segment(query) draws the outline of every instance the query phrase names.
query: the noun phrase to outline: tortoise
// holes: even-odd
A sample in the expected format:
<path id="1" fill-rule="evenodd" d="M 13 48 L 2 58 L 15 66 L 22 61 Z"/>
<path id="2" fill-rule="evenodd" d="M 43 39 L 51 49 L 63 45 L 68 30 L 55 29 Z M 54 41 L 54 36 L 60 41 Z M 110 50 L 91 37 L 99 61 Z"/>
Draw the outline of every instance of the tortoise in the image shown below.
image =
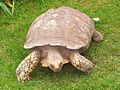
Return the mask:
<path id="1" fill-rule="evenodd" d="M 48 67 L 55 72 L 57 72 L 61 70 L 63 65 L 70 62 L 74 67 L 83 72 L 89 73 L 92 69 L 94 66 L 94 64 L 89 60 L 83 56 L 81 54 L 85 52 L 88 48 L 91 41 L 91 40 L 96 41 L 102 41 L 103 39 L 103 37 L 101 33 L 95 30 L 94 26 L 94 22 L 93 19 L 92 19 L 85 14 L 75 9 L 68 7 L 63 6 L 56 9 L 50 9 L 43 14 L 39 16 L 35 19 L 31 25 L 27 34 L 27 38 L 25 43 L 24 46 L 25 49 L 32 49 L 32 51 L 19 65 L 16 70 L 16 73 L 18 81 L 25 82 L 23 81 L 30 80 L 30 75 L 33 70 L 38 63 L 42 63 L 40 64 L 44 67 Z"/>

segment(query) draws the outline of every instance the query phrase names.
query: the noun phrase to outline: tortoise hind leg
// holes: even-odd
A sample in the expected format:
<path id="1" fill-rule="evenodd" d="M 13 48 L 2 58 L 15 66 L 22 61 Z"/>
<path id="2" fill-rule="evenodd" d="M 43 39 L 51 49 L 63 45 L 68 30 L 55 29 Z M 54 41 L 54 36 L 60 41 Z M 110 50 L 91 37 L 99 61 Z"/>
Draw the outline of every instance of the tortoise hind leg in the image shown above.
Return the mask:
<path id="1" fill-rule="evenodd" d="M 16 73 L 18 81 L 21 82 L 19 81 L 23 82 L 27 80 L 30 80 L 30 75 L 29 77 L 30 74 L 33 70 L 39 61 L 40 59 L 40 55 L 41 57 L 40 51 L 36 50 L 35 50 L 27 56 L 19 65 L 16 70 Z"/>
<path id="2" fill-rule="evenodd" d="M 92 62 L 87 59 L 83 56 L 80 55 L 79 52 L 75 51 L 72 51 L 70 55 L 70 60 L 71 64 L 79 70 L 87 73 L 90 73 L 93 67 L 94 66 Z"/>
<path id="3" fill-rule="evenodd" d="M 93 36 L 92 37 L 94 41 L 102 41 L 103 39 L 103 35 L 99 32 L 95 30 L 94 31 Z"/>

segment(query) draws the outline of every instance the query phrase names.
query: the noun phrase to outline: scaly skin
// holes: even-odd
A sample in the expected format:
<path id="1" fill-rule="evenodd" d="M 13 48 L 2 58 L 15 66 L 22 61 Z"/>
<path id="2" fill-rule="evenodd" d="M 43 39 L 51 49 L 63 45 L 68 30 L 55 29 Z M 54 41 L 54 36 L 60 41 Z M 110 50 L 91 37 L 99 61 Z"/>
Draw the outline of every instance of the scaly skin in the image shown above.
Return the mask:
<path id="1" fill-rule="evenodd" d="M 92 35 L 93 40 L 98 42 L 103 40 L 103 35 L 99 32 L 95 30 L 94 29 L 93 37 Z"/>
<path id="2" fill-rule="evenodd" d="M 88 60 L 84 57 L 80 55 L 78 51 L 66 51 L 66 49 L 63 50 L 65 50 L 64 53 L 61 46 L 61 49 L 58 49 L 58 47 L 48 47 L 48 49 L 43 48 L 41 49 L 36 48 L 36 50 L 35 50 L 26 57 L 19 65 L 16 70 L 16 72 L 17 78 L 19 82 L 23 82 L 27 80 L 30 80 L 30 75 L 33 70 L 39 61 L 41 62 L 43 67 L 48 67 L 55 72 L 57 72 L 61 70 L 63 65 L 64 64 L 69 62 L 70 61 L 72 65 L 81 71 L 89 73 L 92 69 L 93 67 L 93 63 Z M 64 54 L 62 55 L 61 53 L 63 52 Z"/>
<path id="3" fill-rule="evenodd" d="M 30 80 L 30 75 L 33 70 L 39 61 L 40 59 L 40 51 L 39 50 L 35 50 L 27 56 L 19 65 L 16 70 L 16 72 L 17 78 L 19 82 L 23 82 L 27 80 Z"/>
<path id="4" fill-rule="evenodd" d="M 70 55 L 70 60 L 71 64 L 79 70 L 87 73 L 90 73 L 93 67 L 94 66 L 92 62 L 87 59 L 83 56 L 80 55 L 79 52 L 75 51 L 72 51 Z"/>

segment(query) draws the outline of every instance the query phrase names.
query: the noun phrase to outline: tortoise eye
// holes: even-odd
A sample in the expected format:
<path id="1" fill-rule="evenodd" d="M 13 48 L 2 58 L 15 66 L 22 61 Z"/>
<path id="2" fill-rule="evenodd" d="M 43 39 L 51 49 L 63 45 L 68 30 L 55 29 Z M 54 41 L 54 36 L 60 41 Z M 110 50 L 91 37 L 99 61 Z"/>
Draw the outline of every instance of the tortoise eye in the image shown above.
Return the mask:
<path id="1" fill-rule="evenodd" d="M 62 65 L 62 61 L 59 65 L 60 67 Z"/>
<path id="2" fill-rule="evenodd" d="M 53 68 L 54 68 L 54 65 L 51 64 L 50 67 Z"/>

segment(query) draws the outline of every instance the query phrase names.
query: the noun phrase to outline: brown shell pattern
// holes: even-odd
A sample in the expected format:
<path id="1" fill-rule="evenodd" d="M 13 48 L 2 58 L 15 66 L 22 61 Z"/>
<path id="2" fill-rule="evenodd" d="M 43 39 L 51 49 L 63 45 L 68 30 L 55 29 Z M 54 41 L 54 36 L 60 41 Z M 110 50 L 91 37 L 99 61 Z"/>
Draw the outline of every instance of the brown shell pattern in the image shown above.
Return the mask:
<path id="1" fill-rule="evenodd" d="M 69 49 L 80 49 L 81 47 L 85 47 L 89 46 L 89 42 L 91 41 L 91 38 L 93 34 L 94 28 L 94 24 L 93 20 L 83 13 L 80 12 L 80 11 L 67 7 L 61 7 L 57 9 L 50 9 L 46 12 L 40 16 L 35 19 L 30 28 L 27 35 L 27 39 L 25 45 L 24 43 L 24 48 L 30 49 L 31 48 L 38 46 L 43 46 L 47 45 L 56 46 L 64 46 Z"/>

